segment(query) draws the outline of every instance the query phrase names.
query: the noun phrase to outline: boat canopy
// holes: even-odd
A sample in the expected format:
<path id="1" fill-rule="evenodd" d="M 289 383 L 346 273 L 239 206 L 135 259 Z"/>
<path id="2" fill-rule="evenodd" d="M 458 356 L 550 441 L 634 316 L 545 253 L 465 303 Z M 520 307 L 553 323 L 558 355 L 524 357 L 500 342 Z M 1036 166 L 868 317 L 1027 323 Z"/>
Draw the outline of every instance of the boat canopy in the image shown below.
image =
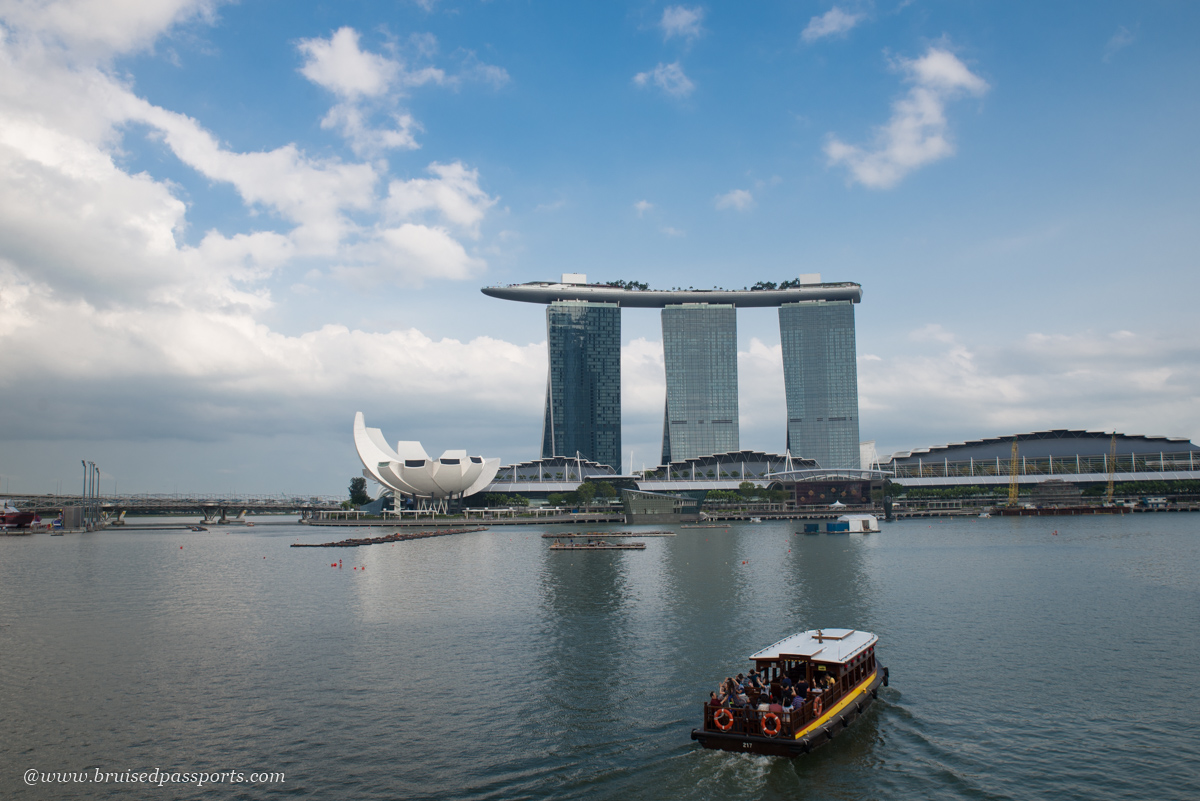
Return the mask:
<path id="1" fill-rule="evenodd" d="M 749 659 L 755 661 L 774 661 L 782 659 L 807 660 L 831 663 L 845 664 L 876 643 L 879 638 L 872 633 L 846 629 L 822 629 L 803 632 L 791 635 L 751 655 Z"/>

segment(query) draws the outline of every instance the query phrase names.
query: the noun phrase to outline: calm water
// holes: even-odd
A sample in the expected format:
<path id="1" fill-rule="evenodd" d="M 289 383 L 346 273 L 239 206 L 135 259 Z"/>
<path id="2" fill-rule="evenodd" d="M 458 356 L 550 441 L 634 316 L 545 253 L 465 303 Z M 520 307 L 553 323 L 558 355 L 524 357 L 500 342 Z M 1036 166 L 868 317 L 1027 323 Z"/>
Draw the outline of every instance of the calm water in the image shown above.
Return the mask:
<path id="1" fill-rule="evenodd" d="M 1200 514 L 1113 517 L 891 522 L 873 536 L 796 536 L 795 525 L 768 523 L 680 531 L 676 538 L 648 539 L 645 552 L 551 553 L 537 528 L 515 528 L 359 549 L 289 549 L 290 542 L 338 540 L 354 531 L 286 526 L 192 532 L 130 532 L 0 539 L 0 798 L 433 798 L 1194 799 L 1200 796 Z M 688 739 L 703 700 L 722 677 L 747 669 L 746 655 L 791 632 L 822 626 L 876 631 L 893 681 L 872 711 L 830 746 L 797 760 L 703 751 Z M 24 786 L 23 771 L 95 770 L 283 771 L 286 784 L 234 787 Z"/>

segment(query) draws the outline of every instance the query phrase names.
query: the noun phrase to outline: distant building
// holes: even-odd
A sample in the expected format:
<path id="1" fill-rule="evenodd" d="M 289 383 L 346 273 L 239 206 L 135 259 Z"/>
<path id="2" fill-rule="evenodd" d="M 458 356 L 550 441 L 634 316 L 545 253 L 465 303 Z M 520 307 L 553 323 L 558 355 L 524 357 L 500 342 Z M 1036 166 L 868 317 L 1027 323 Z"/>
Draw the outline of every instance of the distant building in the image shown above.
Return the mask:
<path id="1" fill-rule="evenodd" d="M 1018 452 L 1015 466 L 1019 484 L 1031 484 L 1057 479 L 1079 484 L 1106 482 L 1110 471 L 1118 482 L 1174 480 L 1192 480 L 1200 478 L 1200 448 L 1185 438 L 1120 434 L 1111 432 L 1060 429 L 986 438 L 894 453 L 880 463 L 880 468 L 893 474 L 893 481 L 909 486 L 940 486 L 1008 484 L 1012 473 L 1012 444 L 1016 440 Z M 1115 445 L 1116 459 L 1110 458 Z"/>
<path id="2" fill-rule="evenodd" d="M 698 520 L 703 499 L 705 493 L 701 492 L 697 498 L 681 493 L 672 494 L 625 489 L 620 492 L 627 524 L 694 522 Z"/>
<path id="3" fill-rule="evenodd" d="M 560 282 L 539 282 L 482 288 L 489 297 L 547 305 L 550 367 L 541 453 L 545 456 L 582 456 L 618 468 L 621 451 L 620 414 L 620 310 L 627 307 L 663 309 L 664 357 L 668 377 L 662 455 L 664 463 L 739 448 L 736 345 L 736 310 L 740 308 L 779 308 L 788 414 L 787 449 L 797 457 L 811 458 L 828 469 L 852 469 L 860 467 L 856 364 L 853 304 L 861 301 L 862 287 L 852 282 L 822 283 L 820 274 L 807 274 L 778 286 L 763 283 L 743 290 L 649 290 L 642 284 L 589 284 L 585 274 L 564 273 Z"/>
<path id="4" fill-rule="evenodd" d="M 682 304 L 665 307 L 661 312 L 666 380 L 666 393 L 661 464 L 666 465 L 673 461 L 739 450 L 737 344 L 736 309 L 731 305 Z"/>
<path id="5" fill-rule="evenodd" d="M 616 467 L 620 465 L 621 439 L 620 307 L 616 304 L 578 301 L 551 302 L 547 308 L 547 325 L 549 368 L 541 452 L 543 457 L 580 455 L 585 459 Z"/>
<path id="6" fill-rule="evenodd" d="M 854 310 L 851 301 L 823 301 L 818 300 L 786 304 L 780 307 L 779 315 L 787 412 L 787 451 L 813 459 L 823 468 L 860 468 L 859 424 Z"/>

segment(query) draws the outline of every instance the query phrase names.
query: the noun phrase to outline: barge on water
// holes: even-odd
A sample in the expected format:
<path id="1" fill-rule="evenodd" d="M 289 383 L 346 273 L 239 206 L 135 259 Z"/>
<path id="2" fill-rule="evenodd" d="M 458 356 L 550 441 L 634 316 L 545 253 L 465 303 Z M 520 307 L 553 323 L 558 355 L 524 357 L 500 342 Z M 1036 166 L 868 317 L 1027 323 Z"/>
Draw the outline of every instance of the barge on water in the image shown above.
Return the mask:
<path id="1" fill-rule="evenodd" d="M 613 543 L 600 540 L 591 540 L 584 542 L 573 542 L 563 543 L 556 540 L 549 546 L 550 550 L 588 551 L 599 550 L 644 550 L 647 545 L 643 542 L 631 542 Z"/>
<path id="2" fill-rule="evenodd" d="M 692 730 L 691 737 L 706 748 L 778 756 L 797 756 L 829 742 L 858 718 L 876 700 L 880 686 L 888 686 L 888 669 L 876 663 L 877 636 L 871 633 L 846 629 L 823 629 L 794 634 L 750 656 L 756 672 L 764 676 L 762 690 L 747 686 L 743 701 L 735 689 L 723 686 L 724 696 L 705 703 L 702 728 Z M 791 706 L 783 706 L 790 685 L 798 698 Z"/>

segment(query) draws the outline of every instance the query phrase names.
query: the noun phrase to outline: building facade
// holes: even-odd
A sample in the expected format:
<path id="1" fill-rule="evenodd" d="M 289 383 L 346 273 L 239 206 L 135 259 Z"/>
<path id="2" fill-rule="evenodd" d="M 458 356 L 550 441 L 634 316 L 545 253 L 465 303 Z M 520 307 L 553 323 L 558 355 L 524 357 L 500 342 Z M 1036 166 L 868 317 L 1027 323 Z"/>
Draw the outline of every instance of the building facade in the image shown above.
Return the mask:
<path id="1" fill-rule="evenodd" d="M 854 308 L 850 301 L 821 301 L 817 300 L 780 305 L 779 316 L 787 412 L 787 449 L 792 455 L 814 460 L 823 468 L 860 468 L 859 424 Z"/>
<path id="2" fill-rule="evenodd" d="M 549 366 L 541 453 L 543 458 L 580 455 L 585 459 L 616 468 L 620 466 L 621 448 L 620 308 L 617 304 L 580 301 L 559 301 L 547 305 L 547 327 Z"/>
<path id="3" fill-rule="evenodd" d="M 661 464 L 666 465 L 673 461 L 739 450 L 737 347 L 736 309 L 731 305 L 683 304 L 667 306 L 661 312 L 664 352 L 666 391 Z"/>

